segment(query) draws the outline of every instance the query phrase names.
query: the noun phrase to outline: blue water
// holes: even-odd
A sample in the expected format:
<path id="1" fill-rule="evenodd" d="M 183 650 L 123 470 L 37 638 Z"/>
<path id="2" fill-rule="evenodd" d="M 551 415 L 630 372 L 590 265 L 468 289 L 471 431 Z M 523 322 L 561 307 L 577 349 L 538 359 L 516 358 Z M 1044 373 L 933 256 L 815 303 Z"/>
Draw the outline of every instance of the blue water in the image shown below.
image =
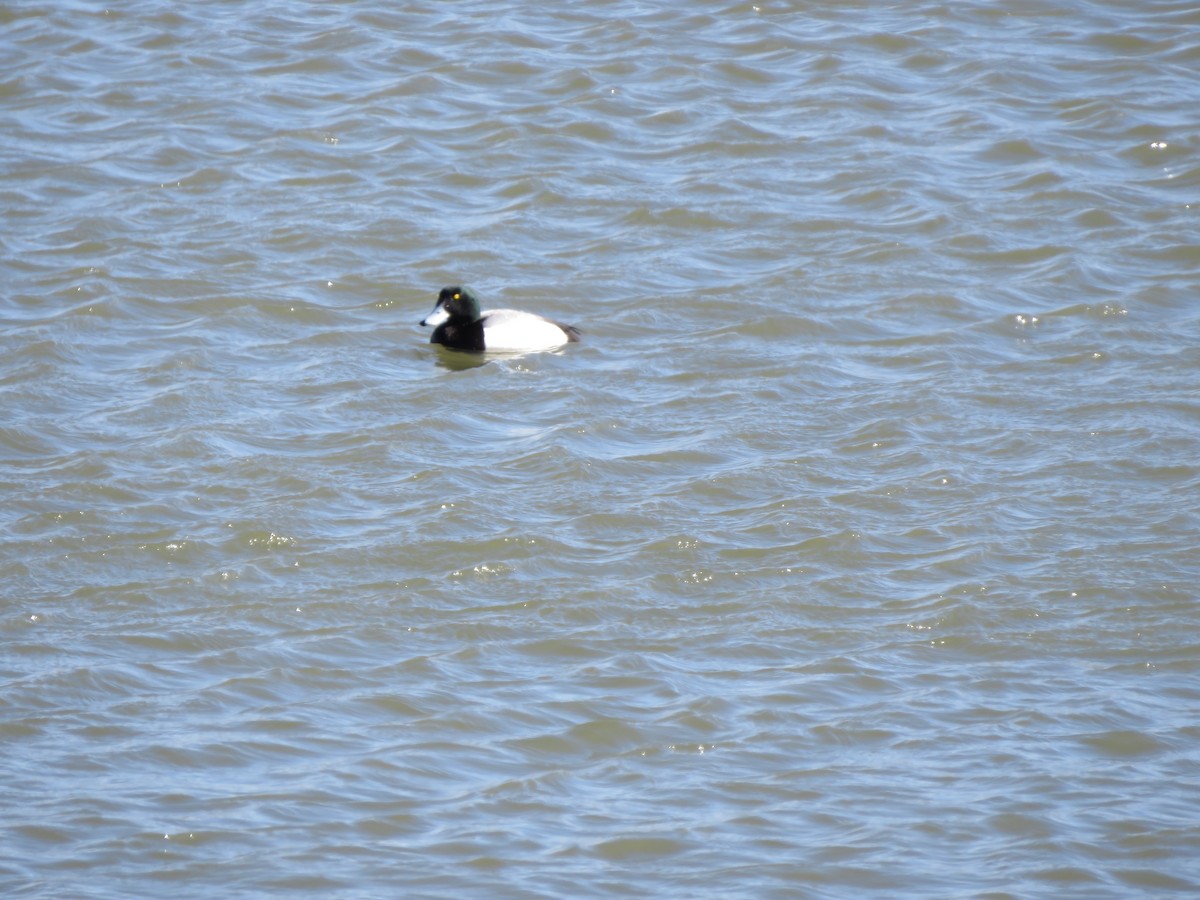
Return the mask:
<path id="1" fill-rule="evenodd" d="M 683 9 L 624 0 L 565 8 L 473 2 L 384 9 L 350 0 L 336 4 L 25 4 L 0 12 L 0 273 L 0 826 L 0 889 L 17 897 L 264 896 L 1161 897 L 1200 891 L 1200 641 L 1200 276 L 1197 10 L 1183 3 L 842 4 L 702 2 Z M 494 359 L 439 351 L 419 325 L 443 284 L 471 284 L 489 307 L 518 307 L 578 325 L 585 338 L 560 351 Z"/>

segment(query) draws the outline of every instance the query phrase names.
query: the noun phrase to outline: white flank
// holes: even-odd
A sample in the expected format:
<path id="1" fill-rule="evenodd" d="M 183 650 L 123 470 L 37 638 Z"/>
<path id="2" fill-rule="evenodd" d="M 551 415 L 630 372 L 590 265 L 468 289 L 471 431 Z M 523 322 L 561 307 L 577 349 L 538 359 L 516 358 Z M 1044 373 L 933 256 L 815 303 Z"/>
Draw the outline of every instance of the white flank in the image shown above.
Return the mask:
<path id="1" fill-rule="evenodd" d="M 510 309 L 487 310 L 483 313 L 485 342 L 486 350 L 500 352 L 552 349 L 568 344 L 568 337 L 562 328 L 550 321 L 534 314 Z"/>

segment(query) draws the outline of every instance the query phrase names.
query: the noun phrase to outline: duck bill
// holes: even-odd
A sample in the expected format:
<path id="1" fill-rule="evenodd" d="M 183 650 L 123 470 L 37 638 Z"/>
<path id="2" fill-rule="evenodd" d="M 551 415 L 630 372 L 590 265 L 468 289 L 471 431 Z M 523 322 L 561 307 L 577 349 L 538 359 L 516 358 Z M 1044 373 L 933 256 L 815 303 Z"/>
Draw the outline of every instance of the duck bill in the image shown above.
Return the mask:
<path id="1" fill-rule="evenodd" d="M 436 327 L 449 319 L 449 315 L 443 306 L 439 304 L 420 324 L 427 327 Z"/>

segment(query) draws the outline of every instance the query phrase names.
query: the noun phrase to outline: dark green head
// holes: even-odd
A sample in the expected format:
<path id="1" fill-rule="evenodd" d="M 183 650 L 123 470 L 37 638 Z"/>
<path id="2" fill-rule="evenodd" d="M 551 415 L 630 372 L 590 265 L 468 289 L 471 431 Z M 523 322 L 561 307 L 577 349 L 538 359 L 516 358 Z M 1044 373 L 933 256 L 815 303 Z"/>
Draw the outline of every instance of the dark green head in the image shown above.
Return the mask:
<path id="1" fill-rule="evenodd" d="M 421 324 L 435 327 L 445 321 L 468 323 L 478 321 L 482 315 L 479 301 L 471 289 L 463 286 L 448 286 L 441 290 L 433 312 Z"/>

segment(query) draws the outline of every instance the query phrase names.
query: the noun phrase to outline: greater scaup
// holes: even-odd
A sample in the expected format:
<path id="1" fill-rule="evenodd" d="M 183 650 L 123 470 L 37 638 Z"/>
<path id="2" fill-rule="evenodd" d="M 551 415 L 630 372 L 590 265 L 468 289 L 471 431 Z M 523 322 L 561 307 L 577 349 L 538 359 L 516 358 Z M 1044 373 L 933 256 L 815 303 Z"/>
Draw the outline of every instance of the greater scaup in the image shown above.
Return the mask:
<path id="1" fill-rule="evenodd" d="M 478 299 L 470 289 L 462 286 L 452 286 L 441 289 L 433 311 L 420 324 L 424 326 L 435 326 L 430 342 L 458 350 L 472 351 L 517 352 L 553 349 L 580 340 L 580 332 L 573 326 L 565 325 L 528 312 L 506 309 L 481 311 Z"/>

